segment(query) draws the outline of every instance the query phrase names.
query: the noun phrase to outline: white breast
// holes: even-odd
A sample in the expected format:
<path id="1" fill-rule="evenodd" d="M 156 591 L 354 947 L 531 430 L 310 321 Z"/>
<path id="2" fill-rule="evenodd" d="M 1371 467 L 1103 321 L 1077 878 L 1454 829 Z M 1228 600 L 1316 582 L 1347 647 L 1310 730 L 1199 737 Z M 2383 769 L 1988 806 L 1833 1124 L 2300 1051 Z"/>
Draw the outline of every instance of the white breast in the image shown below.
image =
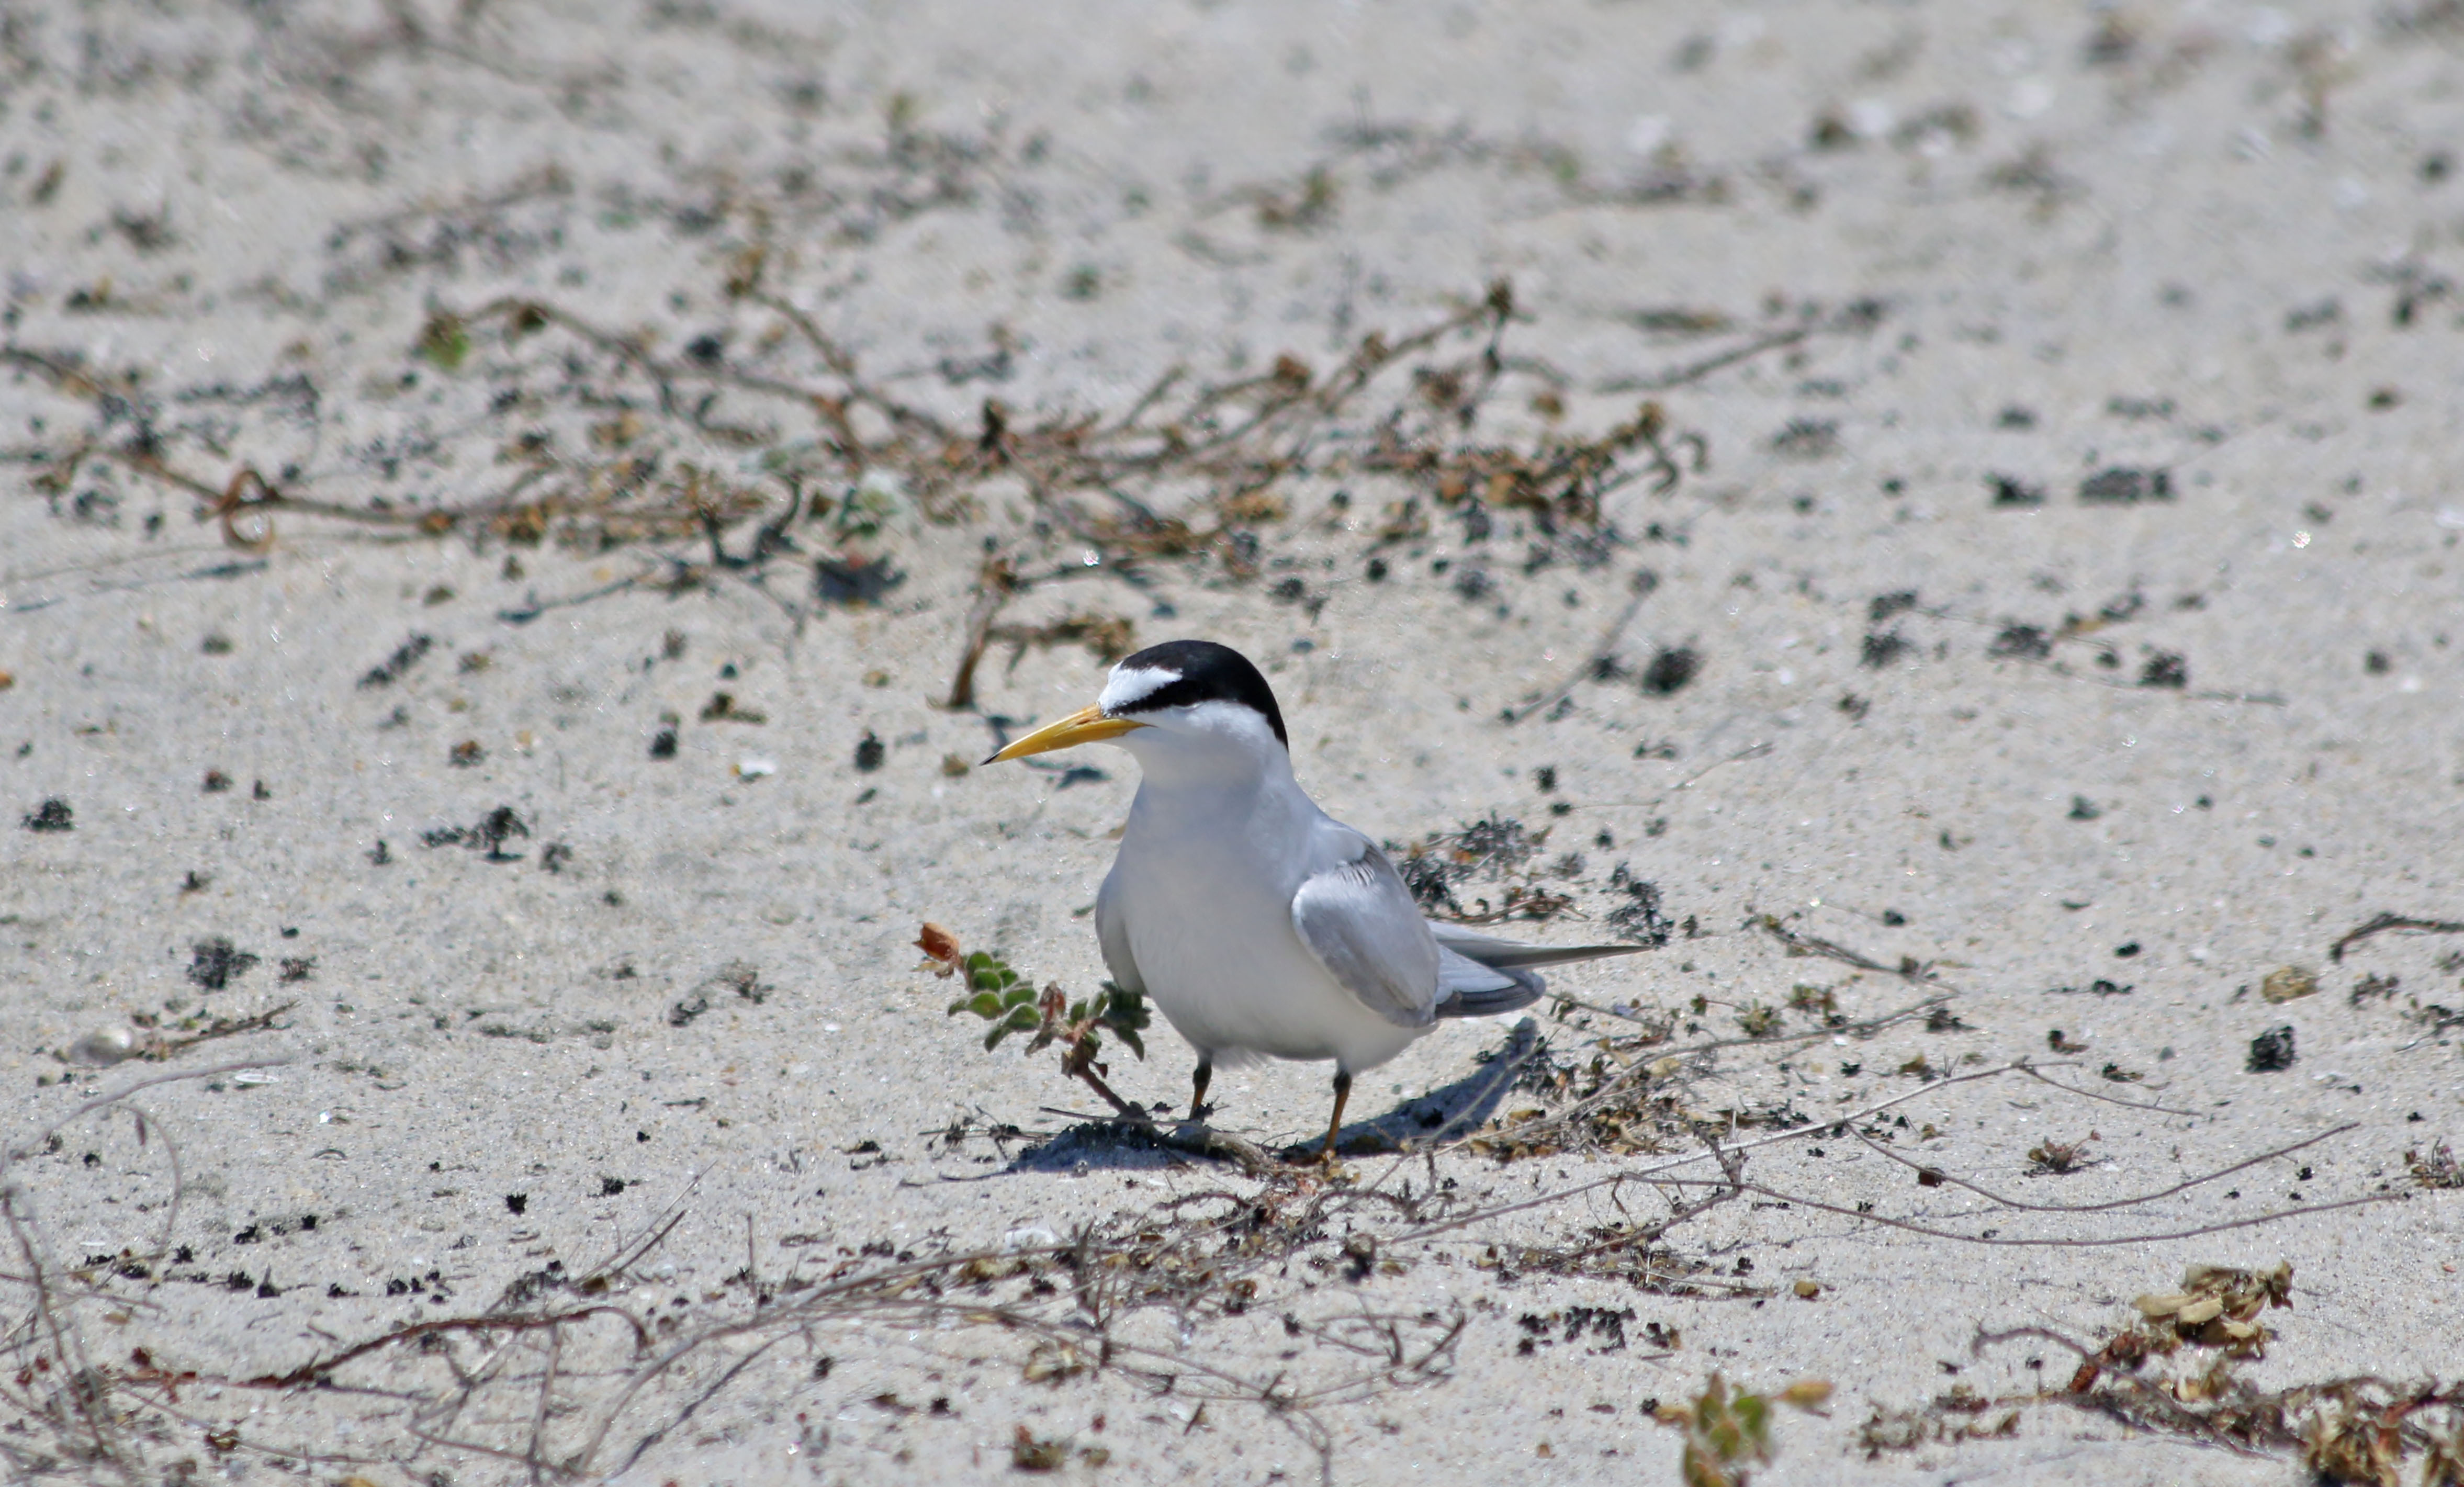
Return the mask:
<path id="1" fill-rule="evenodd" d="M 1195 1048 L 1219 1055 L 1258 1054 L 1295 1060 L 1337 1059 L 1347 1071 L 1370 1067 L 1391 1059 L 1419 1034 L 1382 1019 L 1338 984 L 1301 941 L 1291 919 L 1291 897 L 1311 869 L 1309 845 L 1324 818 L 1302 797 L 1305 813 L 1265 802 L 1265 809 L 1164 816 L 1143 793 L 1133 808 L 1105 890 L 1107 908 L 1119 916 L 1139 975 L 1155 1007 Z"/>

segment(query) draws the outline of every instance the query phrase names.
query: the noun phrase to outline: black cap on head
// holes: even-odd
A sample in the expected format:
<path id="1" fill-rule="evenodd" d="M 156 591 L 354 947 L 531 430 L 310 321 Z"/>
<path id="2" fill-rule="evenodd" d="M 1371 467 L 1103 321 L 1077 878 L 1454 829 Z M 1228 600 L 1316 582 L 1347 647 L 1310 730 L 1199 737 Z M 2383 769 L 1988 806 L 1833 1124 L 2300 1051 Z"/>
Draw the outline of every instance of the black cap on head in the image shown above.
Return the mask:
<path id="1" fill-rule="evenodd" d="M 1277 739 L 1288 748 L 1288 738 L 1275 698 L 1265 677 L 1247 658 L 1226 645 L 1200 640 L 1177 640 L 1149 647 L 1128 657 L 1115 667 L 1113 685 L 1107 688 L 1106 709 L 1117 715 L 1133 716 L 1140 712 L 1214 701 L 1231 702 L 1247 707 L 1264 715 Z M 1143 680 L 1139 672 L 1153 676 L 1155 685 L 1114 698 L 1114 688 Z"/>

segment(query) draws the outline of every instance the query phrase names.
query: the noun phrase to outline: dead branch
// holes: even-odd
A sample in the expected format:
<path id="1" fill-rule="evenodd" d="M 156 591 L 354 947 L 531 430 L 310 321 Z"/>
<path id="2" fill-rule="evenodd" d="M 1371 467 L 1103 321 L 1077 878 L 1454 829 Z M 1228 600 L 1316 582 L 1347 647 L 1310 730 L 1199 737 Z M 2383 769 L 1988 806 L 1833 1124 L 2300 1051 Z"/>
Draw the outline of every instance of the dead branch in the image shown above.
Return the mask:
<path id="1" fill-rule="evenodd" d="M 2367 922 L 2348 931 L 2335 942 L 2329 952 L 2330 960 L 2341 964 L 2345 951 L 2353 945 L 2382 932 L 2400 931 L 2448 934 L 2464 932 L 2464 922 L 2435 921 L 2383 912 Z"/>
<path id="2" fill-rule="evenodd" d="M 1869 331 L 1881 320 L 1885 307 L 1878 301 L 1860 300 L 1806 322 L 1755 335 L 1740 344 L 1653 375 L 1614 379 L 1600 384 L 1597 390 L 1608 393 L 1664 391 L 1695 383 L 1719 371 L 1767 353 L 1799 344 L 1816 334 L 1861 334 Z"/>
<path id="3" fill-rule="evenodd" d="M 1872 1018 L 1789 1035 L 1709 1039 L 1661 1050 L 1656 1038 L 1638 1046 L 1654 1048 L 1659 1054 L 1648 1064 L 1639 1061 L 1625 1065 L 1570 1107 L 1483 1134 L 1474 1132 L 1450 1145 L 1461 1146 L 1482 1139 L 1509 1142 L 1515 1147 L 1539 1148 L 1582 1126 L 1608 1111 L 1633 1104 L 1639 1085 L 1655 1076 L 1652 1071 L 1735 1046 L 1783 1047 L 1835 1036 L 1869 1038 L 1892 1026 L 1926 1015 L 1948 999 L 1947 995 L 1938 995 Z M 2014 1063 L 1938 1081 L 1928 1088 L 1994 1077 L 2021 1066 Z M 1880 1109 L 1925 1092 L 1921 1089 L 1873 1107 Z M 1602 1040 L 1604 1045 L 1615 1049 L 1622 1040 L 1614 1037 Z"/>
<path id="4" fill-rule="evenodd" d="M 1910 1158 L 1853 1127 L 1850 1133 L 1866 1147 L 1888 1159 L 1930 1178 L 1935 1182 L 1964 1189 L 2006 1209 L 2036 1213 L 2100 1213 L 2139 1206 L 2176 1194 L 2292 1153 L 2358 1128 L 2358 1123 L 2350 1123 L 2301 1141 L 2276 1148 L 2153 1192 L 2094 1204 L 2031 1204 L 1991 1192 L 1972 1182 Z"/>
<path id="5" fill-rule="evenodd" d="M 1818 956 L 1835 959 L 1858 968 L 1881 973 L 1897 975 L 1912 981 L 1933 981 L 1939 979 L 1930 967 L 1904 955 L 1897 965 L 1886 965 L 1862 953 L 1821 937 L 1791 929 L 1778 916 L 1765 913 L 1749 920 L 1749 927 L 1763 930 L 1786 946 L 1791 955 Z"/>
<path id="6" fill-rule="evenodd" d="M 275 1019 L 292 1011 L 297 1001 L 287 1001 L 266 1011 L 244 1017 L 218 1017 L 202 1030 L 183 1037 L 165 1038 L 151 1034 L 141 1045 L 136 1056 L 152 1061 L 161 1061 L 204 1043 L 250 1033 L 276 1030 Z M 263 1062 L 242 1067 L 264 1067 Z"/>
<path id="7" fill-rule="evenodd" d="M 1748 1184 L 1745 1191 L 1790 1204 L 1924 1236 L 1987 1246 L 2025 1248 L 2101 1248 L 2158 1243 L 2257 1227 L 2289 1219 L 2380 1203 L 2407 1201 L 2409 1194 L 2398 1192 L 2371 1194 L 2343 1200 L 2274 1210 L 2264 1214 L 2172 1231 L 2090 1237 L 2005 1237 L 1998 1235 L 1969 1235 L 1870 1212 L 1863 1212 L 1759 1184 Z M 1659 1179 L 1679 1186 L 1710 1186 L 1705 1179 Z"/>
<path id="8" fill-rule="evenodd" d="M 975 704 L 975 674 L 989 643 L 995 619 L 1018 589 L 1017 575 L 1006 554 L 988 555 L 980 568 L 965 623 L 963 648 L 944 708 L 952 711 L 971 710 Z"/>
<path id="9" fill-rule="evenodd" d="M 643 1323 L 629 1312 L 613 1304 L 600 1303 L 562 1312 L 532 1316 L 507 1315 L 445 1318 L 408 1324 L 298 1366 L 283 1373 L 230 1380 L 234 1387 L 283 1389 L 316 1383 L 341 1367 L 366 1355 L 432 1335 L 466 1333 L 522 1332 L 555 1328 L 601 1315 L 612 1315 L 626 1322 L 635 1335 L 637 1348 L 648 1349 L 651 1336 Z"/>
<path id="10" fill-rule="evenodd" d="M 1630 582 L 1630 597 L 1617 616 L 1604 627 L 1600 637 L 1587 656 L 1554 687 L 1526 702 L 1522 707 L 1504 709 L 1500 717 L 1510 724 L 1555 706 L 1569 696 L 1579 683 L 1598 677 L 1612 664 L 1624 631 L 1658 586 L 1658 577 L 1647 570 L 1639 570 Z"/>

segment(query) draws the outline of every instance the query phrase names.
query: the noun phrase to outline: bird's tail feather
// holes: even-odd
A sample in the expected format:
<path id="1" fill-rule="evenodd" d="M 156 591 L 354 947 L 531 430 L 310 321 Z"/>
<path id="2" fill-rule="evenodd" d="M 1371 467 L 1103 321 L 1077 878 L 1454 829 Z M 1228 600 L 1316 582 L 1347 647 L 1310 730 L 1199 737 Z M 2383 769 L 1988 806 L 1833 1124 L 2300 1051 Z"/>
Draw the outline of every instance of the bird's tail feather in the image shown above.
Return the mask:
<path id="1" fill-rule="evenodd" d="M 1431 930 L 1441 947 L 1486 967 L 1501 971 L 1563 964 L 1639 952 L 1651 947 L 1639 945 L 1598 945 L 1565 948 L 1531 946 L 1500 939 L 1442 922 L 1430 921 Z"/>

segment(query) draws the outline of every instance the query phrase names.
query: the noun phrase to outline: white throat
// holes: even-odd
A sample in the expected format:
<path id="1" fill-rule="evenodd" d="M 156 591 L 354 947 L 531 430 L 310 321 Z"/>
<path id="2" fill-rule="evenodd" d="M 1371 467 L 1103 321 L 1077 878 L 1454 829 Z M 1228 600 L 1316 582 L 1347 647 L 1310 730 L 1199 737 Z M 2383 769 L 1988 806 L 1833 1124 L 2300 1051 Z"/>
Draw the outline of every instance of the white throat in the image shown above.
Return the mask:
<path id="1" fill-rule="evenodd" d="M 1209 701 L 1143 714 L 1149 725 L 1113 740 L 1138 759 L 1145 784 L 1167 791 L 1221 791 L 1296 790 L 1288 751 L 1263 715 L 1245 705 L 1223 701 Z"/>

